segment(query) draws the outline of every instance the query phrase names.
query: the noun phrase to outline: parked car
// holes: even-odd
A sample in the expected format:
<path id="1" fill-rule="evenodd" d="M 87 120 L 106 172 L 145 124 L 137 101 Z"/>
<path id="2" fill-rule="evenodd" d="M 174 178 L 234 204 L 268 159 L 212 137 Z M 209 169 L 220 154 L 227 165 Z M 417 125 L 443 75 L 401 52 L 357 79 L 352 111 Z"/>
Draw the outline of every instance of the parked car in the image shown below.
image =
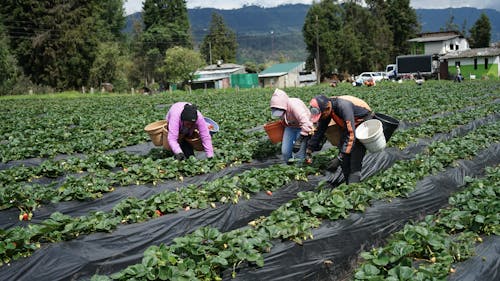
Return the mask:
<path id="1" fill-rule="evenodd" d="M 358 77 L 357 75 L 356 80 L 360 78 L 364 81 L 370 80 L 371 79 L 376 82 L 379 82 L 383 80 L 387 80 L 387 76 L 382 72 L 362 72 Z"/>

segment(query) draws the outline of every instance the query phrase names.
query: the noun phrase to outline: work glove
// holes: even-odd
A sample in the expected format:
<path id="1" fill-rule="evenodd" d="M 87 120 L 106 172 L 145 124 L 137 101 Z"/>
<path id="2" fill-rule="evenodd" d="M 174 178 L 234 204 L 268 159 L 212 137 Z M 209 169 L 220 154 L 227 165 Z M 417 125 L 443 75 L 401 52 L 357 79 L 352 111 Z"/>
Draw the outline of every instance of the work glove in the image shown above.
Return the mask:
<path id="1" fill-rule="evenodd" d="M 175 159 L 180 161 L 186 159 L 185 155 L 183 154 L 185 153 L 180 152 L 182 153 L 178 153 L 174 155 Z"/>
<path id="2" fill-rule="evenodd" d="M 326 170 L 331 172 L 335 172 L 340 165 L 342 164 L 344 157 L 345 156 L 341 153 L 327 165 Z"/>
<path id="3" fill-rule="evenodd" d="M 308 149 L 306 149 L 306 152 L 304 162 L 307 166 L 308 165 L 312 164 L 312 150 Z"/>
<path id="4" fill-rule="evenodd" d="M 309 138 L 309 136 L 306 136 L 300 135 L 293 145 L 293 150 L 292 148 L 293 153 L 297 153 L 300 149 L 303 142 L 308 140 Z"/>

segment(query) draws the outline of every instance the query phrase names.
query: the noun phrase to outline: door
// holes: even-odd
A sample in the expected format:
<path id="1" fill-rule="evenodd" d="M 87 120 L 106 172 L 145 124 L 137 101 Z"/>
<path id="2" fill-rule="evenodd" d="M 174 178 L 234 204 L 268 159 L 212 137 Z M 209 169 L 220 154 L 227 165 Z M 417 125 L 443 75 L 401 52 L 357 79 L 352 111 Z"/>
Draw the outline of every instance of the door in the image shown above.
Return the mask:
<path id="1" fill-rule="evenodd" d="M 440 69 L 439 73 L 440 79 L 448 79 L 449 75 L 448 70 L 448 61 L 446 58 L 443 62 L 442 60 L 440 64 Z"/>

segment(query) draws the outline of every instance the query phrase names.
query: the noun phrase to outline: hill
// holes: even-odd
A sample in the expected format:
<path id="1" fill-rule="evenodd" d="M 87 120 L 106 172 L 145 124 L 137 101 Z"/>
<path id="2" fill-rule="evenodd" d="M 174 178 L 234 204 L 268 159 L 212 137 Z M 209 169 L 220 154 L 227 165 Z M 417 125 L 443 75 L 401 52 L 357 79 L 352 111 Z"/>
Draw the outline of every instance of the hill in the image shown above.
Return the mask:
<path id="1" fill-rule="evenodd" d="M 253 61 L 259 63 L 272 59 L 276 60 L 282 56 L 290 61 L 305 60 L 307 54 L 302 37 L 302 28 L 304 20 L 310 5 L 300 4 L 289 4 L 271 8 L 264 8 L 256 6 L 246 6 L 239 9 L 223 10 L 212 8 L 202 8 L 188 9 L 188 14 L 194 39 L 196 43 L 200 42 L 206 34 L 213 12 L 220 14 L 229 28 L 236 32 L 239 47 L 237 56 L 238 62 Z M 491 42 L 500 41 L 500 11 L 489 9 L 463 8 L 450 8 L 448 9 L 416 9 L 417 15 L 422 27 L 422 32 L 429 32 L 438 31 L 445 26 L 447 21 L 453 16 L 455 24 L 467 32 L 483 12 L 489 17 L 491 25 Z M 141 21 L 141 13 L 135 13 L 127 17 L 127 25 L 124 32 L 131 32 L 134 19 Z"/>

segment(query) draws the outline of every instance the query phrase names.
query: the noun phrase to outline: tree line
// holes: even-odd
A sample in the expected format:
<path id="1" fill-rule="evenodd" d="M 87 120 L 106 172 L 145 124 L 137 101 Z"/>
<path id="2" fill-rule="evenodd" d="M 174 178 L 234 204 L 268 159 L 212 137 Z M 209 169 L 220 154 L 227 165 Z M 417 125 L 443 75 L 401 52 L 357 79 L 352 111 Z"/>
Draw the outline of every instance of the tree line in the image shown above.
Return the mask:
<path id="1" fill-rule="evenodd" d="M 4 0 L 0 8 L 0 94 L 22 94 L 31 89 L 37 92 L 47 92 L 82 89 L 91 87 L 98 88 L 104 83 L 112 83 L 117 91 L 123 91 L 133 87 L 161 88 L 173 84 L 188 84 L 194 79 L 193 72 L 202 66 L 220 61 L 235 64 L 238 47 L 235 32 L 226 25 L 222 16 L 214 12 L 208 25 L 208 32 L 198 46 L 194 46 L 185 0 L 144 0 L 143 5 L 142 22 L 137 22 L 131 35 L 126 37 L 121 31 L 125 24 L 123 0 L 90 0 L 86 1 L 66 0 L 45 1 L 31 0 L 20 1 Z M 407 40 L 416 36 L 420 28 L 415 10 L 410 7 L 409 0 L 367 0 L 365 7 L 358 1 L 321 0 L 312 4 L 306 15 L 302 31 L 308 57 L 306 62 L 310 70 L 318 66 L 322 77 L 342 73 L 348 74 L 374 69 L 381 69 L 397 55 L 408 53 L 410 47 Z M 483 14 L 470 31 L 473 46 L 489 46 L 489 21 Z M 259 72 L 265 66 L 246 61 L 248 72 Z"/>

